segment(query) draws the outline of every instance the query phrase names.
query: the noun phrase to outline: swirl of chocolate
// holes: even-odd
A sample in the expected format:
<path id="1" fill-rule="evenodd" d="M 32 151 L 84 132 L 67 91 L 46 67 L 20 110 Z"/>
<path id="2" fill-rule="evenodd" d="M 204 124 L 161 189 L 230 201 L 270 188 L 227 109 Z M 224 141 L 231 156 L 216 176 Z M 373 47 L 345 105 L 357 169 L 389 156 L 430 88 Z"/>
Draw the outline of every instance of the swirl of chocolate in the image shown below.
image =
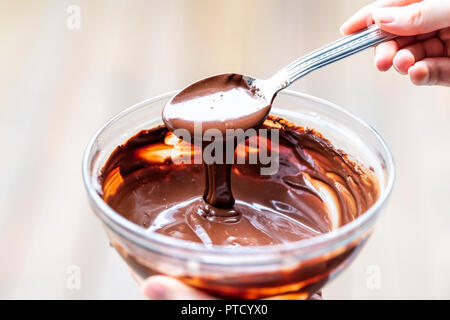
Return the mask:
<path id="1" fill-rule="evenodd" d="M 273 175 L 260 175 L 261 164 L 233 164 L 230 169 L 230 179 L 235 199 L 234 208 L 241 213 L 240 219 L 231 224 L 204 218 L 198 211 L 199 206 L 204 205 L 203 192 L 206 173 L 203 164 L 187 164 L 176 160 L 181 156 L 195 157 L 201 151 L 201 147 L 191 145 L 173 135 L 167 127 L 162 126 L 140 132 L 115 150 L 106 162 L 100 179 L 104 200 L 121 215 L 151 232 L 155 232 L 180 239 L 202 243 L 206 246 L 216 245 L 235 246 L 254 246 L 284 243 L 310 238 L 337 228 L 355 219 L 372 206 L 379 196 L 378 181 L 372 171 L 350 160 L 345 153 L 337 149 L 318 132 L 296 126 L 281 118 L 268 116 L 261 128 L 279 130 L 279 170 Z M 235 155 L 243 151 L 246 158 L 256 151 L 248 147 L 251 139 L 257 147 L 270 143 L 270 137 L 251 136 L 235 150 Z"/>

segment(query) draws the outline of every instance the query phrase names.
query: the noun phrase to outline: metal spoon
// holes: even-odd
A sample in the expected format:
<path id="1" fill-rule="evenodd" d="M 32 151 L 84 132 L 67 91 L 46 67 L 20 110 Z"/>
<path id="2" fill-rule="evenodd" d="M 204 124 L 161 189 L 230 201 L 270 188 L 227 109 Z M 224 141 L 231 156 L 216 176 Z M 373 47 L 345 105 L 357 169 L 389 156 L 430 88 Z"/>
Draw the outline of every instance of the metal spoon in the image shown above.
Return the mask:
<path id="1" fill-rule="evenodd" d="M 261 80 L 248 76 L 243 76 L 249 86 L 259 88 L 268 96 L 272 96 L 279 91 L 284 89 L 300 78 L 317 69 L 381 43 L 398 37 L 382 30 L 376 25 L 372 25 L 366 29 L 342 38 L 317 50 L 310 53 L 293 62 L 277 72 L 274 76 L 267 80 Z"/>
<path id="2" fill-rule="evenodd" d="M 274 98 L 277 92 L 284 89 L 300 78 L 317 69 L 385 41 L 395 38 L 397 36 L 381 30 L 378 26 L 373 25 L 361 31 L 340 39 L 304 56 L 285 67 L 266 80 L 258 79 L 245 75 L 232 74 L 215 76 L 201 80 L 187 87 L 169 101 L 163 111 L 163 120 L 170 130 L 188 128 L 191 132 L 197 123 L 205 123 L 208 128 L 214 127 L 224 131 L 224 129 L 248 129 L 243 127 L 243 122 L 248 123 L 248 128 L 256 125 L 262 121 L 269 112 Z M 242 102 L 240 106 L 235 94 L 223 95 L 219 89 L 215 90 L 214 86 L 219 84 L 223 87 L 229 85 L 223 81 L 238 83 L 239 89 L 245 89 L 251 94 L 257 96 L 260 102 L 251 104 Z M 245 84 L 245 88 L 239 83 Z M 229 99 L 224 101 L 219 99 Z"/>

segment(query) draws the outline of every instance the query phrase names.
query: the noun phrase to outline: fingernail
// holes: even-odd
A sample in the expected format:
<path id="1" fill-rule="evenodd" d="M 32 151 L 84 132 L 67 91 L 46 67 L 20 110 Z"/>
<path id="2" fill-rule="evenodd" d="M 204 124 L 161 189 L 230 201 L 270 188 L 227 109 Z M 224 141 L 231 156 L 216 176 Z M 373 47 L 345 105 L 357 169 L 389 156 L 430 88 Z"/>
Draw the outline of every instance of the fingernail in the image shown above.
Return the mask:
<path id="1" fill-rule="evenodd" d="M 158 300 L 165 299 L 167 292 L 166 288 L 162 285 L 156 282 L 152 282 L 148 283 L 148 282 L 143 284 L 143 291 L 144 295 L 145 295 L 151 299 Z"/>
<path id="2" fill-rule="evenodd" d="M 395 19 L 395 18 L 390 9 L 388 8 L 378 8 L 374 10 L 372 14 L 373 20 L 378 24 L 383 24 L 392 23 Z"/>

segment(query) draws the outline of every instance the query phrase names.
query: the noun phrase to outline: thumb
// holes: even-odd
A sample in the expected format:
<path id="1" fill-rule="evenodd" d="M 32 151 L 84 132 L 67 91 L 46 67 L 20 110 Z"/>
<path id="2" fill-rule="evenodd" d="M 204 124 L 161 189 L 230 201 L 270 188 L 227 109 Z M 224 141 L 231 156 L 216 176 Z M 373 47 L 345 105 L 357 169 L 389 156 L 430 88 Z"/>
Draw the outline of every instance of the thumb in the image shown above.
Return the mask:
<path id="1" fill-rule="evenodd" d="M 450 58 L 444 57 L 440 57 L 438 58 L 427 58 L 416 63 L 408 70 L 408 72 L 412 82 L 417 85 L 441 85 L 450 86 Z"/>
<path id="2" fill-rule="evenodd" d="M 141 289 L 144 295 L 151 299 L 156 300 L 186 300 L 184 299 L 193 300 L 209 300 L 214 298 L 187 285 L 176 279 L 169 277 L 159 275 L 155 275 L 143 281 L 141 285 Z"/>
<path id="3" fill-rule="evenodd" d="M 375 8 L 372 13 L 373 20 L 382 29 L 391 33 L 403 36 L 407 36 L 421 34 L 430 32 L 445 28 L 450 26 L 450 0 L 426 0 L 421 2 L 401 7 L 389 7 Z"/>

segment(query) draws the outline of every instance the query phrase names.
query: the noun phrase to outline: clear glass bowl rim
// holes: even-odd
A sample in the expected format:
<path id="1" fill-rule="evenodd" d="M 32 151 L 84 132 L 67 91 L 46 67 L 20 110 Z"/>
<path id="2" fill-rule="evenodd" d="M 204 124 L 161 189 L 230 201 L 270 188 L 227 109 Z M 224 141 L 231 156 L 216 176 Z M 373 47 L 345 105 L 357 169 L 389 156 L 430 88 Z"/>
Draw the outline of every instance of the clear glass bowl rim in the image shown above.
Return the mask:
<path id="1" fill-rule="evenodd" d="M 85 150 L 82 161 L 82 175 L 89 199 L 96 215 L 111 229 L 126 239 L 150 251 L 167 256 L 176 256 L 182 260 L 190 260 L 195 257 L 204 263 L 219 265 L 256 265 L 279 262 L 280 256 L 290 255 L 290 259 L 304 260 L 331 252 L 356 240 L 369 229 L 389 197 L 393 187 L 395 178 L 395 168 L 392 154 L 386 143 L 376 130 L 364 121 L 343 108 L 331 102 L 306 94 L 289 90 L 283 90 L 280 94 L 301 98 L 326 106 L 353 119 L 374 135 L 382 147 L 385 154 L 387 178 L 386 185 L 376 202 L 363 214 L 356 219 L 337 229 L 311 238 L 289 243 L 268 246 L 248 247 L 238 247 L 216 246 L 207 247 L 202 244 L 185 241 L 155 233 L 148 233 L 141 227 L 126 219 L 110 207 L 97 192 L 92 182 L 98 176 L 92 177 L 90 172 L 91 164 L 91 152 L 99 136 L 117 120 L 142 107 L 169 98 L 179 91 L 175 90 L 140 102 L 127 108 L 110 119 L 94 134 Z"/>

